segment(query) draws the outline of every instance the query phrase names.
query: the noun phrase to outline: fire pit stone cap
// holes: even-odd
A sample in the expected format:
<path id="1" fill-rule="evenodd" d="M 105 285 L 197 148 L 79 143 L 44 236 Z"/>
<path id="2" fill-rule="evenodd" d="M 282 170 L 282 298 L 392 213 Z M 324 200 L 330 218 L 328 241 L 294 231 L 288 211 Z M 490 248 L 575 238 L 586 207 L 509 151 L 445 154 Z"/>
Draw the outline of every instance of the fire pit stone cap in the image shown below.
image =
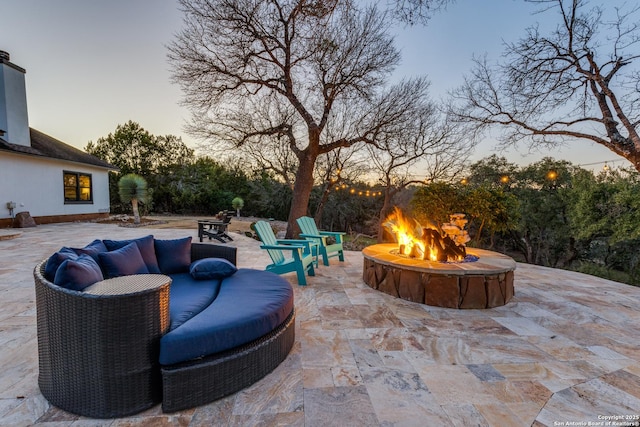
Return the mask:
<path id="1" fill-rule="evenodd" d="M 481 274 L 484 275 L 491 275 L 505 273 L 516 269 L 516 263 L 511 257 L 496 252 L 473 248 L 467 248 L 467 253 L 480 257 L 477 262 L 445 263 L 409 258 L 391 252 L 397 247 L 397 243 L 383 243 L 370 246 L 363 249 L 362 253 L 365 258 L 372 259 L 381 264 L 422 272 L 437 272 L 437 274 L 456 275 L 460 276 Z"/>

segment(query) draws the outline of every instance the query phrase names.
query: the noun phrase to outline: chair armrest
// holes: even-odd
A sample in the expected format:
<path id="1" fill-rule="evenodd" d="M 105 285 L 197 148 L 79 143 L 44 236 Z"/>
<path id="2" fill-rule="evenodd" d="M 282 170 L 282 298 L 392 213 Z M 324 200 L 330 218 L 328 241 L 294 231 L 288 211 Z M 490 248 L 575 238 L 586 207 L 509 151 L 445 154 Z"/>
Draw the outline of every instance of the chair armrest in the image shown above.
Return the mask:
<path id="1" fill-rule="evenodd" d="M 261 245 L 260 247 L 261 249 L 272 250 L 283 250 L 296 251 L 303 250 L 305 246 L 299 245 Z"/>
<path id="2" fill-rule="evenodd" d="M 337 242 L 342 242 L 342 236 L 343 236 L 347 233 L 343 232 L 338 232 L 324 231 L 320 231 L 320 233 L 322 236 L 329 237 L 333 237 L 335 238 Z"/>
<path id="3" fill-rule="evenodd" d="M 346 234 L 345 232 L 341 232 L 323 231 L 318 232 L 322 235 L 333 236 L 341 236 Z"/>
<path id="4" fill-rule="evenodd" d="M 298 235 L 301 237 L 319 240 L 321 243 L 321 245 L 325 246 L 326 244 L 326 236 L 317 235 L 303 234 Z"/>
<path id="5" fill-rule="evenodd" d="M 261 245 L 260 248 L 267 250 L 286 250 L 291 251 L 292 256 L 296 261 L 300 261 L 302 258 L 302 254 L 305 248 L 304 246 L 300 245 Z"/>
<path id="6" fill-rule="evenodd" d="M 312 244 L 315 245 L 315 243 L 308 240 L 300 239 L 279 239 L 278 238 L 277 243 L 283 245 L 291 245 L 304 246 L 308 252 L 309 251 Z"/>

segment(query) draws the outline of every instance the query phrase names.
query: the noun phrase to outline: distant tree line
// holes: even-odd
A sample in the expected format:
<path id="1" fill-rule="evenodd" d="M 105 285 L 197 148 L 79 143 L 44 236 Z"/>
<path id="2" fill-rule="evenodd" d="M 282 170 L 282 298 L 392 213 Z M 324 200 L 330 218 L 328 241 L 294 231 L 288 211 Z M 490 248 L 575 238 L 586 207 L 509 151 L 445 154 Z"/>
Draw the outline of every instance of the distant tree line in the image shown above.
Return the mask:
<path id="1" fill-rule="evenodd" d="M 121 177 L 132 173 L 142 176 L 148 184 L 148 202 L 140 206 L 142 213 L 210 216 L 233 208 L 233 199 L 240 197 L 244 202 L 241 215 L 287 220 L 292 199 L 292 189 L 271 171 L 249 166 L 240 159 L 234 164 L 221 162 L 208 156 L 196 156 L 194 150 L 186 146 L 178 136 L 155 136 L 144 129 L 136 122 L 131 121 L 118 126 L 114 132 L 93 142 L 89 142 L 85 148 L 87 152 L 108 162 L 120 170 L 110 175 L 111 213 L 130 213 L 130 204 L 120 202 L 118 183 Z M 321 226 L 330 229 L 372 232 L 365 227 L 370 226 L 375 230 L 375 222 L 382 203 L 381 197 L 355 195 L 345 191 L 331 191 L 332 196 L 323 202 L 323 212 Z M 319 184 L 314 187 L 308 214 L 314 217 L 326 188 Z M 355 183 L 347 179 L 342 182 L 346 188 L 356 188 L 373 193 L 374 188 L 365 183 Z"/>
<path id="2" fill-rule="evenodd" d="M 610 170 L 597 174 L 566 162 L 547 158 L 527 166 L 518 166 L 496 155 L 471 164 L 464 179 L 433 180 L 430 184 L 406 186 L 394 194 L 391 203 L 412 213 L 422 224 L 447 222 L 451 213 L 464 212 L 469 220 L 470 245 L 505 252 L 524 262 L 554 267 L 576 269 L 621 281 L 640 284 L 640 175 L 634 170 Z M 117 127 L 115 132 L 87 145 L 86 150 L 121 169 L 110 177 L 112 213 L 130 212 L 130 206 L 120 203 L 117 184 L 120 177 L 130 173 L 139 174 L 148 181 L 150 201 L 141 207 L 143 213 L 195 215 L 210 216 L 232 208 L 234 197 L 243 199 L 242 215 L 287 221 L 292 201 L 292 187 L 274 172 L 250 163 L 223 163 L 207 156 L 198 156 L 176 136 L 153 136 L 132 121 Z M 307 215 L 315 216 L 320 228 L 376 236 L 379 232 L 379 224 L 384 218 L 383 206 L 388 203 L 389 188 L 357 180 L 358 174 L 345 168 L 338 178 L 318 182 L 312 189 Z M 614 276 L 621 271 L 625 277 Z"/>
<path id="3" fill-rule="evenodd" d="M 552 267 L 572 269 L 638 285 L 640 281 L 640 176 L 634 169 L 603 170 L 599 175 L 566 162 L 547 158 L 527 166 L 518 166 L 495 155 L 471 165 L 467 178 L 455 183 L 435 183 L 418 188 L 410 204 L 411 210 L 423 223 L 429 220 L 439 223 L 446 221 L 451 212 L 467 213 L 472 246 L 487 248 L 510 254 L 520 261 Z"/>

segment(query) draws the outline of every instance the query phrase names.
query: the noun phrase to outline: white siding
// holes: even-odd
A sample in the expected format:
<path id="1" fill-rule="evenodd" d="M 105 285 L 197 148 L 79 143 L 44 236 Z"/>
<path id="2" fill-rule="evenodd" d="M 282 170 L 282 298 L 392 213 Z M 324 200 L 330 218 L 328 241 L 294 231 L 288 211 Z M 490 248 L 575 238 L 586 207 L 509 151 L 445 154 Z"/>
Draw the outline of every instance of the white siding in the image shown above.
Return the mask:
<path id="1" fill-rule="evenodd" d="M 0 152 L 0 219 L 11 217 L 6 205 L 10 200 L 17 204 L 14 214 L 27 210 L 34 217 L 43 216 L 100 213 L 108 213 L 110 208 L 109 199 L 108 171 L 103 168 L 77 163 L 10 153 Z M 63 175 L 64 170 L 91 174 L 92 178 L 93 203 L 87 204 L 64 204 Z"/>

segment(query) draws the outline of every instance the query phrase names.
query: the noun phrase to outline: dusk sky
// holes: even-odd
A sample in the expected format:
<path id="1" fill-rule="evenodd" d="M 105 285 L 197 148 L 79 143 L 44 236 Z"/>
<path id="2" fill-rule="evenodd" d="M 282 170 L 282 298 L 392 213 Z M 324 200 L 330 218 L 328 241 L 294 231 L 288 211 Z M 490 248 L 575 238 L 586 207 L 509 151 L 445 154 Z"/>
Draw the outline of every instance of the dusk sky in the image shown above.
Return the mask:
<path id="1" fill-rule="evenodd" d="M 27 100 L 30 126 L 79 148 L 114 131 L 117 125 L 133 120 L 154 135 L 179 135 L 187 145 L 195 147 L 197 142 L 183 131 L 183 125 L 189 117 L 188 111 L 179 105 L 181 94 L 179 87 L 171 83 L 166 46 L 181 27 L 182 14 L 174 0 L 120 0 L 98 1 L 76 0 L 0 0 L 0 49 L 9 52 L 13 63 L 26 69 Z M 515 41 L 524 34 L 525 28 L 541 19 L 541 15 L 532 15 L 537 7 L 521 0 L 459 0 L 445 11 L 434 16 L 427 26 L 394 29 L 397 45 L 402 51 L 402 63 L 393 78 L 427 75 L 432 83 L 431 92 L 434 98 L 444 97 L 448 91 L 459 85 L 470 69 L 472 56 L 487 54 L 490 59 L 498 59 L 502 51 L 502 41 Z M 495 143 L 489 140 L 478 145 L 471 162 L 495 153 L 519 164 L 530 164 L 545 155 L 582 164 L 622 159 L 603 147 L 583 142 L 571 144 L 550 152 L 528 154 L 528 146 L 504 153 L 495 151 Z M 615 161 L 612 166 L 629 166 L 627 161 Z"/>

